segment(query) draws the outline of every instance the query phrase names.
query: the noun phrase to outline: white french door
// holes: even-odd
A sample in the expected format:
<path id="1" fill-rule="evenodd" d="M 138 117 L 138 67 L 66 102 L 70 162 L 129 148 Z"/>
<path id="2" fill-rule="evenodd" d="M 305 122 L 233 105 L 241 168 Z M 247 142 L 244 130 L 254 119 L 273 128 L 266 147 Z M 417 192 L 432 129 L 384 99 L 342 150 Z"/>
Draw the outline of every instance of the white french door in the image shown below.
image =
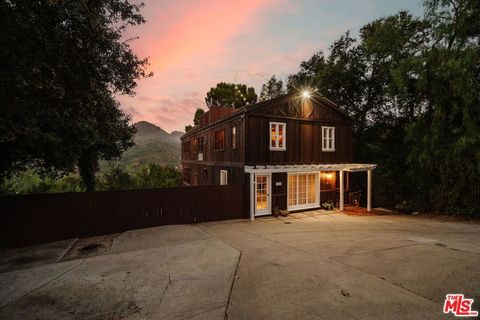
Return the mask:
<path id="1" fill-rule="evenodd" d="M 255 216 L 267 215 L 271 214 L 271 199 L 270 174 L 266 175 L 256 175 L 255 177 L 256 181 L 255 186 Z"/>
<path id="2" fill-rule="evenodd" d="M 295 173 L 293 174 L 288 174 L 288 210 L 297 210 L 309 208 L 318 207 L 319 205 L 319 192 L 318 173 Z"/>

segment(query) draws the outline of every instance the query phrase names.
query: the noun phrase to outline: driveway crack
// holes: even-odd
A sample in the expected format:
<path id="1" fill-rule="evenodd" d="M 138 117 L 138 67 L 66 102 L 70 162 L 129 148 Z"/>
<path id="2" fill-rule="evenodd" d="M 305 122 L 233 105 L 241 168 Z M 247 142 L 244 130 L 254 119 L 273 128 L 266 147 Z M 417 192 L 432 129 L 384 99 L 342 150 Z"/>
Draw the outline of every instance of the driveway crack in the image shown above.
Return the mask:
<path id="1" fill-rule="evenodd" d="M 173 282 L 171 278 L 171 274 L 169 271 L 168 276 L 168 280 L 167 284 L 164 289 L 159 300 L 158 307 L 153 309 L 155 310 L 151 310 L 150 314 L 144 319 L 148 320 L 151 319 L 154 314 L 155 311 L 159 309 L 170 286 Z"/>
<path id="2" fill-rule="evenodd" d="M 237 262 L 231 285 L 226 306 L 224 320 L 228 319 L 228 312 L 231 299 L 231 297 L 236 279 L 239 266 L 242 255 L 242 251 L 240 249 L 240 253 Z"/>
<path id="3" fill-rule="evenodd" d="M 330 257 L 331 260 L 341 264 L 347 267 L 352 268 L 360 272 L 365 274 L 382 280 L 387 282 L 392 285 L 408 292 L 416 296 L 423 298 L 432 302 L 438 305 L 442 305 L 442 304 L 428 297 L 426 297 L 416 292 L 404 287 L 399 283 L 396 283 L 389 281 L 382 277 L 375 274 L 373 274 L 362 269 L 358 267 L 354 266 L 332 257 Z"/>

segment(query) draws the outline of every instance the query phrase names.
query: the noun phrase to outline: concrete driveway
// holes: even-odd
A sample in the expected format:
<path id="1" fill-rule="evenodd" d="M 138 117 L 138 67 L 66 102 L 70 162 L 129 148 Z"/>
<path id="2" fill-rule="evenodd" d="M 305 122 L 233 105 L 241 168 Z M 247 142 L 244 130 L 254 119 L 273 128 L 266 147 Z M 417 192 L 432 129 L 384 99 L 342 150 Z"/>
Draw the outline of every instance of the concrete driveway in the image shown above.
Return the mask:
<path id="1" fill-rule="evenodd" d="M 351 217 L 340 213 L 327 213 L 319 211 L 293 215 L 288 218 L 265 218 L 250 222 L 241 220 L 185 226 L 170 226 L 139 230 L 92 239 L 74 240 L 5 252 L 0 255 L 0 319 L 224 319 L 378 319 L 438 319 L 447 318 L 441 313 L 446 293 L 463 293 L 466 297 L 475 299 L 474 310 L 480 310 L 480 223 L 447 222 L 426 218 L 388 215 Z"/>
<path id="2" fill-rule="evenodd" d="M 78 241 L 72 240 L 2 253 L 0 259 L 3 271 L 0 275 L 0 319 L 187 319 L 223 319 L 240 253 L 223 242 L 213 238 L 199 228 L 191 226 L 166 226 L 157 228 L 129 231 L 122 234 Z"/>

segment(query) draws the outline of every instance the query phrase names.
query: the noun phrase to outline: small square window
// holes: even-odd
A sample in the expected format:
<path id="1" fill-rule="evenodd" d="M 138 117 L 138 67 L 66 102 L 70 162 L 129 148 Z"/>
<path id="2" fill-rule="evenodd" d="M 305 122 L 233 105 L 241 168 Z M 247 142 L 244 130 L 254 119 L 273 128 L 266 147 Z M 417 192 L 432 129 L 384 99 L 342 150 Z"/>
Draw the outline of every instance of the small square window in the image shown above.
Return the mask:
<path id="1" fill-rule="evenodd" d="M 286 150 L 286 123 L 270 122 L 270 150 L 277 150 L 281 151 Z"/>

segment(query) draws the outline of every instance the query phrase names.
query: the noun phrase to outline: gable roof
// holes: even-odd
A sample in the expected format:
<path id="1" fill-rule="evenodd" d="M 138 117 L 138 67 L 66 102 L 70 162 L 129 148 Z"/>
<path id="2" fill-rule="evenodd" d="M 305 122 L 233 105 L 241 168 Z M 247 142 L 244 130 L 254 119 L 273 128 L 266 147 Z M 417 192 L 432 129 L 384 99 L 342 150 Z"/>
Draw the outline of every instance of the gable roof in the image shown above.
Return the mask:
<path id="1" fill-rule="evenodd" d="M 256 111 L 265 107 L 277 104 L 286 102 L 290 100 L 298 100 L 303 98 L 297 93 L 292 93 L 288 94 L 285 94 L 275 98 L 269 100 L 263 101 L 254 105 L 248 106 L 246 108 L 246 112 L 248 113 Z M 311 94 L 310 100 L 311 99 L 316 102 L 320 105 L 334 112 L 343 118 L 353 122 L 353 118 L 350 117 L 346 112 L 342 110 L 332 101 L 316 92 Z"/>
<path id="2" fill-rule="evenodd" d="M 235 117 L 239 116 L 241 114 L 245 113 L 249 113 L 257 111 L 265 107 L 272 106 L 277 104 L 286 102 L 290 100 L 299 99 L 303 98 L 297 93 L 291 93 L 289 94 L 285 94 L 278 97 L 251 105 L 235 109 L 236 111 L 214 121 L 204 125 L 205 126 L 196 126 L 189 131 L 184 134 L 181 138 L 187 137 L 200 131 L 206 128 L 208 128 Z M 334 112 L 343 118 L 353 122 L 353 120 L 347 113 L 342 110 L 333 102 L 327 98 L 321 95 L 314 91 L 309 99 L 312 99 L 320 105 Z"/>

